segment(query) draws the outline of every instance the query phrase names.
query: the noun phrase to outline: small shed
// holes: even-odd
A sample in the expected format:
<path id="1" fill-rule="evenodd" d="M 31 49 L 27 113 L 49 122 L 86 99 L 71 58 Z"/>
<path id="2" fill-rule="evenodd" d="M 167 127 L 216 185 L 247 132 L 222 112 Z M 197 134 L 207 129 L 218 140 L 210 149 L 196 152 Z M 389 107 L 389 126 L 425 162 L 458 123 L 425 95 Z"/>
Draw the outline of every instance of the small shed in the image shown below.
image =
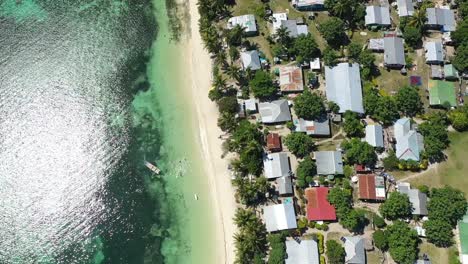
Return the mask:
<path id="1" fill-rule="evenodd" d="M 432 66 L 431 64 L 431 78 L 434 79 L 443 79 L 444 77 L 444 71 L 441 65 L 437 65 L 433 64 Z"/>
<path id="2" fill-rule="evenodd" d="M 281 196 L 290 195 L 294 192 L 293 191 L 291 177 L 287 176 L 282 176 L 284 177 L 277 178 L 276 183 L 277 181 L 278 187 L 278 191 Z"/>
<path id="3" fill-rule="evenodd" d="M 316 58 L 310 61 L 310 69 L 314 71 L 320 71 L 321 69 L 320 58 Z"/>
<path id="4" fill-rule="evenodd" d="M 444 76 L 446 80 L 457 80 L 459 77 L 458 71 L 456 69 L 453 65 L 454 64 L 445 64 L 444 67 Z"/>
<path id="5" fill-rule="evenodd" d="M 382 38 L 377 38 L 373 39 L 369 39 L 369 43 L 368 48 L 369 49 L 373 51 L 380 52 L 384 51 L 384 39 Z"/>
<path id="6" fill-rule="evenodd" d="M 426 58 L 426 63 L 429 64 L 440 64 L 444 62 L 444 59 L 445 55 L 443 47 L 442 42 L 426 42 L 425 46 Z"/>
<path id="7" fill-rule="evenodd" d="M 271 133 L 267 135 L 267 149 L 272 152 L 278 152 L 282 150 L 281 139 L 278 133 Z"/>

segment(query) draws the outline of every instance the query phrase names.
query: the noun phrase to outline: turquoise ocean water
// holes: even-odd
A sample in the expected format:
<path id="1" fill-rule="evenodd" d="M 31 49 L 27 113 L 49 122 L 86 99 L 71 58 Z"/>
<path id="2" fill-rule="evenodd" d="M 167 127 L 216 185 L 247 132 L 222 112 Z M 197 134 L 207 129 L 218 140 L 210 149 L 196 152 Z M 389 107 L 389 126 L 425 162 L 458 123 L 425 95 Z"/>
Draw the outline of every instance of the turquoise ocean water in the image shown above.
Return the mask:
<path id="1" fill-rule="evenodd" d="M 157 87 L 159 81 L 149 73 L 155 66 L 154 41 L 158 39 L 158 16 L 165 4 L 146 0 L 0 0 L 0 263 L 189 263 L 177 256 L 190 256 L 193 246 L 189 235 L 179 226 L 188 225 L 181 213 L 187 208 L 184 192 L 165 180 L 164 176 L 181 177 L 186 175 L 191 162 L 190 157 L 171 154 L 171 146 L 163 141 L 171 131 L 165 130 L 164 121 L 175 117 L 165 118 L 164 104 L 157 100 L 158 92 L 170 94 L 168 87 Z M 144 160 L 155 162 L 164 170 L 162 179 L 155 177 L 143 164 Z"/>

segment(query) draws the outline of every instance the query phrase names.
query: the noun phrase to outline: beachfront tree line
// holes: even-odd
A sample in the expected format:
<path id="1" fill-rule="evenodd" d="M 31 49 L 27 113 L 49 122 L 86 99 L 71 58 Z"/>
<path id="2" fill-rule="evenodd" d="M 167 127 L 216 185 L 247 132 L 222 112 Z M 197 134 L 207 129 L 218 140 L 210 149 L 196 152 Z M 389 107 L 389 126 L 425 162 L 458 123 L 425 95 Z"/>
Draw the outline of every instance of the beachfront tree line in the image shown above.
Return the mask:
<path id="1" fill-rule="evenodd" d="M 209 98 L 217 103 L 220 114 L 218 124 L 223 131 L 229 133 L 230 137 L 224 145 L 226 150 L 237 153 L 237 158 L 232 164 L 236 177 L 233 183 L 236 187 L 236 199 L 247 207 L 237 211 L 235 219 L 238 230 L 235 236 L 236 256 L 236 263 L 265 263 L 266 253 L 270 247 L 268 263 L 283 263 L 285 256 L 284 233 L 268 236 L 255 208 L 266 200 L 265 194 L 269 192 L 271 187 L 266 179 L 261 176 L 263 148 L 265 144 L 261 126 L 235 118 L 238 111 L 237 97 L 238 90 L 242 91 L 242 97 L 248 98 L 250 93 L 262 100 L 270 100 L 279 96 L 279 91 L 271 73 L 261 70 L 254 72 L 249 69 L 243 71 L 234 63 L 240 58 L 239 47 L 251 49 L 256 47 L 245 38 L 242 27 L 235 27 L 231 30 L 222 29 L 218 22 L 229 15 L 229 7 L 224 0 L 202 0 L 198 3 L 201 16 L 199 22 L 200 32 L 206 48 L 212 54 L 215 64 L 213 68 L 213 87 L 209 93 Z M 285 60 L 292 59 L 302 63 L 320 55 L 327 65 L 333 66 L 342 60 L 361 64 L 361 75 L 365 82 L 363 94 L 365 113 L 386 126 L 391 124 L 401 116 L 413 117 L 417 115 L 423 115 L 424 111 L 417 87 L 404 86 L 393 96 L 389 96 L 377 89 L 372 80 L 378 74 L 374 54 L 357 43 L 350 42 L 346 30 L 363 27 L 364 2 L 344 0 L 326 0 L 326 5 L 332 16 L 317 26 L 328 45 L 322 52 L 311 34 L 292 39 L 282 27 L 273 38 L 267 37 L 273 54 Z M 340 224 L 352 232 L 359 232 L 370 221 L 381 230 L 376 232 L 378 248 L 389 250 L 395 260 L 402 260 L 404 255 L 411 251 L 410 258 L 417 255 L 417 239 L 405 223 L 397 221 L 385 229 L 385 221 L 375 214 L 352 208 L 352 188 L 347 180 L 338 179 L 328 198 L 337 210 Z M 451 124 L 457 130 L 468 130 L 468 108 L 461 108 L 446 114 L 434 114 L 423 116 L 424 123 L 420 125 L 420 132 L 426 137 L 423 157 L 432 161 L 444 159 L 443 151 L 448 145 L 447 125 Z M 356 113 L 348 112 L 344 115 L 343 129 L 350 140 L 345 140 L 342 146 L 345 152 L 345 163 L 350 164 L 365 164 L 372 167 L 376 163 L 377 159 L 374 149 L 368 144 L 359 140 L 364 135 L 364 127 Z M 292 133 L 283 140 L 292 153 L 301 159 L 296 174 L 296 187 L 303 188 L 309 186 L 316 175 L 316 164 L 308 155 L 316 148 L 314 141 L 309 137 L 301 133 Z M 307 119 L 314 119 L 331 112 L 339 112 L 339 107 L 331 102 L 326 103 L 322 96 L 306 91 L 294 100 L 294 111 L 298 116 Z M 442 220 L 436 218 L 427 224 L 428 233 L 433 234 L 432 230 L 441 230 L 446 231 L 428 237 L 435 245 L 446 246 L 451 238 L 447 224 L 441 225 Z M 423 25 L 416 17 L 406 24 L 403 31 L 406 42 L 411 46 L 416 46 L 420 41 Z M 407 200 L 395 195 L 381 210 L 381 214 L 388 218 L 399 219 L 395 214 L 395 208 L 407 208 Z M 327 255 L 330 263 L 341 263 L 344 256 L 341 245 L 327 244 Z M 398 168 L 401 162 L 393 155 L 386 161 L 394 169 Z M 240 88 L 233 89 L 232 81 Z M 223 38 L 228 46 L 224 49 Z M 322 176 L 319 182 L 326 183 Z"/>

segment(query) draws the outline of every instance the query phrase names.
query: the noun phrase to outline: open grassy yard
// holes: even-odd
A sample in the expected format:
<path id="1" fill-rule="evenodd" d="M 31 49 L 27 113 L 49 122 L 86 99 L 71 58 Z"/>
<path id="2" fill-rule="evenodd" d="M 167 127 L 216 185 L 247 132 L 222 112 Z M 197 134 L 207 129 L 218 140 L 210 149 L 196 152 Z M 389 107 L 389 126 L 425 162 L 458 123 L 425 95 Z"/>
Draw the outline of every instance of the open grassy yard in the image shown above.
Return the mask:
<path id="1" fill-rule="evenodd" d="M 374 251 L 366 252 L 367 262 L 369 264 L 381 264 L 382 262 L 382 255 L 379 251 L 375 250 Z"/>
<path id="2" fill-rule="evenodd" d="M 451 258 L 458 257 L 456 249 L 454 247 L 448 248 L 438 248 L 432 244 L 430 243 L 424 242 L 420 244 L 420 250 L 419 254 L 422 256 L 423 254 L 427 254 L 429 257 L 432 263 L 450 263 L 449 261 Z"/>
<path id="3" fill-rule="evenodd" d="M 463 191 L 468 197 L 468 163 L 466 162 L 468 155 L 468 133 L 453 133 L 455 132 L 449 134 L 451 142 L 449 149 L 447 151 L 448 159 L 439 165 L 437 169 L 430 170 L 418 177 L 410 181 L 411 184 L 416 186 L 418 185 L 425 184 L 431 187 L 436 187 L 446 185 L 450 185 Z"/>

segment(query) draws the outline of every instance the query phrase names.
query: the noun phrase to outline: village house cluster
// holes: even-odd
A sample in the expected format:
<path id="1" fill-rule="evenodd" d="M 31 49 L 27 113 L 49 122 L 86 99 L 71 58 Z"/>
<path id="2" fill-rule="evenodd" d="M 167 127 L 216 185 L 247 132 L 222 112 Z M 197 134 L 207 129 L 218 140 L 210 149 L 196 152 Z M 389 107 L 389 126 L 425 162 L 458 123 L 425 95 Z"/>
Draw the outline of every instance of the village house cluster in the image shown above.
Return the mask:
<path id="1" fill-rule="evenodd" d="M 268 233 L 277 234 L 287 231 L 285 242 L 287 264 L 318 264 L 328 260 L 324 253 L 324 240 L 316 233 L 325 234 L 327 240 L 335 240 L 345 249 L 344 263 L 363 264 L 368 263 L 368 257 L 378 246 L 372 236 L 378 228 L 377 219 L 381 219 L 384 225 L 403 220 L 421 238 L 426 238 L 425 221 L 429 221 L 428 192 L 407 182 L 403 176 L 395 177 L 386 164 L 391 160 L 395 170 L 421 171 L 436 162 L 427 149 L 427 134 L 419 128 L 425 121 L 415 113 L 398 108 L 390 118 L 369 112 L 369 97 L 365 98 L 365 94 L 372 94 L 377 101 L 380 97 L 393 98 L 398 92 L 388 94 L 376 84 L 375 79 L 383 77 L 368 78 L 369 71 L 385 72 L 390 76 L 404 77 L 409 88 L 417 91 L 418 102 L 428 109 L 454 109 L 463 105 L 465 92 L 462 87 L 463 73 L 459 73 L 451 62 L 454 52 L 451 34 L 457 27 L 456 11 L 448 5 L 437 4 L 425 7 L 424 28 L 429 34 L 421 39 L 419 48 L 409 48 L 398 23 L 413 16 L 422 9 L 420 1 L 398 0 L 392 3 L 382 0 L 380 4 L 366 3 L 362 30 L 352 33 L 361 35 L 365 42 L 358 50 L 380 58 L 374 70 L 350 55 L 352 51 L 341 48 L 342 55 L 329 62 L 327 48 L 315 57 L 303 59 L 301 52 L 274 51 L 269 53 L 260 45 L 240 45 L 238 58 L 232 61 L 254 80 L 259 71 L 271 76 L 276 90 L 270 95 L 259 95 L 255 92 L 245 93 L 243 86 L 232 83 L 237 92 L 236 98 L 238 105 L 236 118 L 256 125 L 262 133 L 265 143 L 262 152 L 263 173 L 272 188 L 267 194 L 266 200 L 257 208 Z M 291 16 L 289 11 L 266 10 L 261 24 L 257 13 L 243 14 L 228 18 L 227 29 L 242 28 L 245 39 L 263 37 L 275 48 L 282 38 L 293 40 L 312 34 L 310 24 L 315 24 L 324 35 L 315 19 L 325 8 L 325 2 L 320 0 L 292 0 L 289 7 L 301 12 L 303 17 Z M 406 197 L 410 205 L 410 212 L 403 217 L 385 216 L 381 209 L 388 199 L 392 201 L 398 197 Z M 460 222 L 461 255 L 464 263 L 468 263 L 468 219 Z M 363 212 L 368 220 L 359 230 L 344 223 L 343 218 L 356 214 L 356 210 Z M 319 109 L 303 109 L 303 102 L 314 102 L 316 97 L 323 101 L 323 108 L 317 103 Z M 428 256 L 415 253 L 414 263 L 432 263 Z M 409 62 L 409 53 L 424 58 L 422 65 Z M 350 194 L 342 204 L 330 196 Z M 267 36 L 259 30 L 266 27 L 269 32 Z M 312 151 L 308 145 L 310 139 L 314 145 Z M 305 135 L 308 140 L 293 135 Z M 346 127 L 355 127 L 358 132 Z M 421 71 L 428 76 L 420 76 Z M 233 170 L 233 180 L 237 176 Z M 354 44 L 348 43 L 347 49 Z M 226 49 L 230 46 L 224 43 Z"/>

